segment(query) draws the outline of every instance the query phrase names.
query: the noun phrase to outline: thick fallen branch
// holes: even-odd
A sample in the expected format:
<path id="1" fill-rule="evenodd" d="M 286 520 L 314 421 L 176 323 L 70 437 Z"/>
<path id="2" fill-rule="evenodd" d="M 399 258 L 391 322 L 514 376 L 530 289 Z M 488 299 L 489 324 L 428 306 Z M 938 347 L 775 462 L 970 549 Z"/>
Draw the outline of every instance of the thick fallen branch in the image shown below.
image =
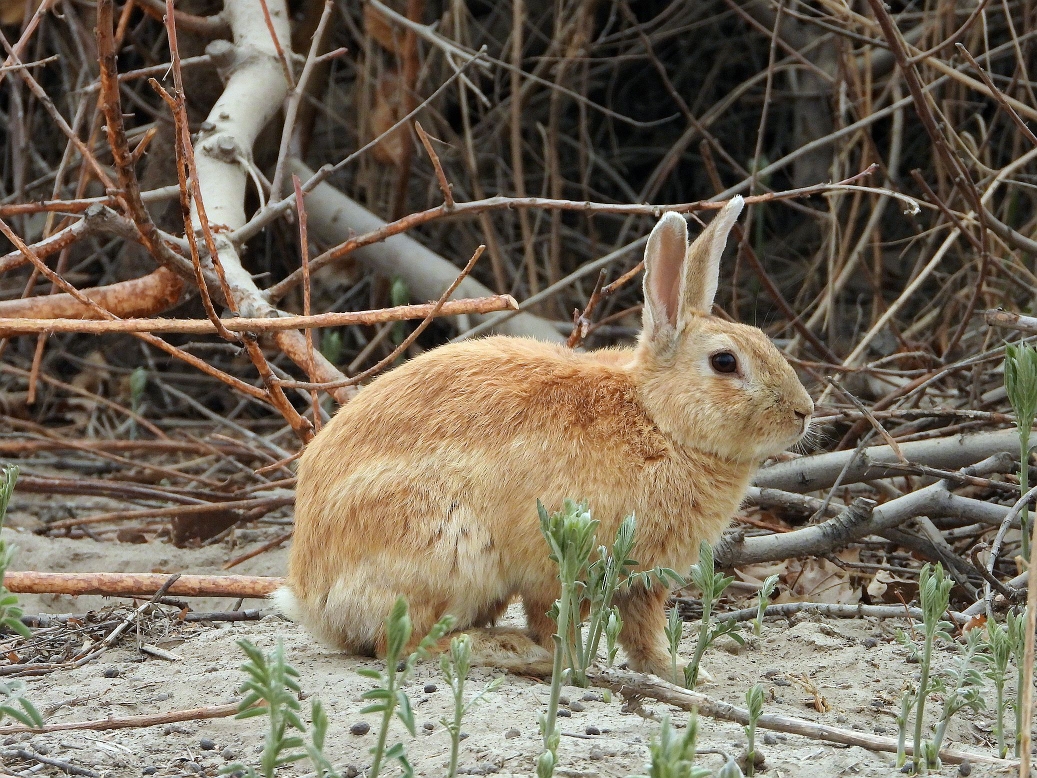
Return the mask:
<path id="1" fill-rule="evenodd" d="M 438 298 L 458 276 L 458 269 L 453 263 L 433 252 L 408 235 L 397 234 L 355 249 L 354 256 L 379 273 L 386 276 L 399 276 L 404 279 L 413 297 L 429 299 Z M 330 185 L 321 182 L 304 198 L 310 234 L 329 246 L 341 244 L 360 234 L 372 233 L 387 226 L 385 222 Z M 550 321 L 522 312 L 499 327 L 498 331 L 505 334 L 530 336 L 541 340 L 561 342 L 565 339 Z M 456 293 L 463 297 L 481 297 L 493 295 L 492 290 L 470 277 L 463 280 Z M 314 172 L 298 161 L 292 159 L 289 169 L 304 180 L 314 177 Z M 292 287 L 282 283 L 270 289 L 271 298 L 275 301 Z"/>
<path id="2" fill-rule="evenodd" d="M 32 728 L 21 725 L 11 725 L 0 727 L 0 735 L 30 732 L 37 733 L 77 730 L 109 730 L 142 728 L 178 722 L 226 717 L 234 715 L 238 712 L 238 703 L 231 703 L 223 705 L 202 707 L 158 714 L 150 714 L 120 718 L 110 718 L 79 722 L 67 722 L 48 724 L 40 728 Z"/>
<path id="3" fill-rule="evenodd" d="M 160 590 L 170 577 L 166 574 L 134 573 L 55 573 L 32 571 L 8 571 L 2 582 L 12 593 L 39 594 L 92 595 L 130 597 L 150 597 Z M 182 575 L 168 588 L 167 595 L 185 597 L 213 597 L 264 598 L 284 583 L 284 579 L 273 577 L 227 575 Z"/>
<path id="4" fill-rule="evenodd" d="M 697 709 L 699 715 L 744 724 L 748 723 L 748 710 L 711 698 L 705 694 L 681 688 L 652 676 L 627 671 L 591 669 L 588 674 L 594 685 L 607 687 L 620 694 L 647 697 L 687 710 Z M 872 735 L 859 731 L 837 728 L 795 717 L 765 713 L 757 721 L 757 726 L 763 729 L 799 735 L 817 740 L 861 747 L 873 751 L 897 753 L 897 739 Z M 1018 760 L 1004 760 L 984 754 L 947 748 L 940 751 L 940 757 L 944 763 L 961 763 L 965 761 L 1008 768 L 1018 765 Z M 907 754 L 913 754 L 912 746 L 907 744 Z"/>
<path id="5" fill-rule="evenodd" d="M 101 307 L 122 317 L 144 317 L 167 311 L 180 302 L 185 284 L 177 274 L 164 267 L 160 267 L 146 276 L 105 286 L 82 290 L 81 294 Z M 95 320 L 96 325 L 116 325 L 115 321 L 105 321 L 97 309 L 83 304 L 71 294 L 62 293 L 9 300 L 0 302 L 0 317 L 11 317 L 15 322 L 21 317 L 32 317 L 24 321 L 39 319 Z M 66 330 L 26 329 L 25 332 L 72 331 L 78 330 Z M 118 330 L 131 332 L 145 330 Z"/>
<path id="6" fill-rule="evenodd" d="M 44 309 L 38 317 L 0 318 L 0 336 L 43 333 L 69 332 L 94 334 L 148 332 L 157 332 L 204 335 L 217 333 L 216 327 L 211 321 L 203 319 L 133 318 L 117 320 L 87 320 L 46 316 L 48 309 L 45 303 L 65 295 L 53 295 L 45 298 L 30 298 L 34 301 L 42 299 Z M 428 303 L 361 312 L 336 312 L 306 316 L 287 316 L 260 318 L 231 318 L 222 320 L 226 329 L 232 332 L 251 332 L 258 333 L 281 332 L 286 330 L 374 324 L 425 318 L 434 312 L 435 303 Z M 490 297 L 446 302 L 435 315 L 446 316 L 492 312 L 517 309 L 517 302 L 509 295 L 498 295 Z M 0 303 L 0 314 L 4 313 L 6 303 Z M 8 302 L 28 303 L 29 299 Z M 176 277 L 160 269 L 172 278 L 179 282 Z M 39 313 L 25 305 L 34 314 Z"/>
<path id="7" fill-rule="evenodd" d="M 883 463 L 903 464 L 889 446 L 877 446 L 865 449 L 858 455 L 856 451 L 841 451 L 805 457 L 776 464 L 759 471 L 754 479 L 754 486 L 801 493 L 829 488 L 837 482 L 843 485 L 902 475 L 902 469 L 884 468 Z M 910 462 L 948 470 L 961 468 L 1002 452 L 1018 455 L 1018 434 L 1014 429 L 969 435 L 963 435 L 899 444 L 903 455 Z M 843 472 L 846 464 L 857 457 L 853 464 Z"/>

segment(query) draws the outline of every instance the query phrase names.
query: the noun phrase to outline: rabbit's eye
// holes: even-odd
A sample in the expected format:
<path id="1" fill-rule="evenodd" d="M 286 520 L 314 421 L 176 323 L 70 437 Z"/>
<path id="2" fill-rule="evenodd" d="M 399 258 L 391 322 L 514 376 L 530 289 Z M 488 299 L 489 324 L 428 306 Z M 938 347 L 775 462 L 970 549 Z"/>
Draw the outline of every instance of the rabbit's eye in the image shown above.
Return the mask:
<path id="1" fill-rule="evenodd" d="M 738 361 L 735 355 L 728 351 L 723 351 L 712 355 L 710 359 L 711 366 L 717 373 L 728 374 L 735 373 L 738 368 Z"/>

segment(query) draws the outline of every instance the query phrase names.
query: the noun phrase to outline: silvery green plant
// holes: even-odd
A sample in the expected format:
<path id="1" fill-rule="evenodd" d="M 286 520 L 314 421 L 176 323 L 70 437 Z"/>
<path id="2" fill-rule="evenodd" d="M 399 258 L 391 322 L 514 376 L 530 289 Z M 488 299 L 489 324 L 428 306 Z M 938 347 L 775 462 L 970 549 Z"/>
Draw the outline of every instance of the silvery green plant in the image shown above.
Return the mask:
<path id="1" fill-rule="evenodd" d="M 953 626 L 942 618 L 948 607 L 953 580 L 945 575 L 942 564 L 937 563 L 934 567 L 927 562 L 920 571 L 919 596 L 923 618 L 922 630 L 923 642 L 921 649 L 902 631 L 898 631 L 898 640 L 909 649 L 919 664 L 920 678 L 915 699 L 912 766 L 916 775 L 929 767 L 923 740 L 924 710 L 928 695 L 933 691 L 932 666 L 932 654 L 937 638 L 949 643 L 953 641 L 948 631 Z"/>
<path id="2" fill-rule="evenodd" d="M 981 654 L 980 658 L 986 666 L 984 674 L 993 684 L 995 692 L 995 718 L 994 729 L 1000 757 L 1005 758 L 1008 753 L 1008 746 L 1005 734 L 1004 720 L 1008 702 L 1005 697 L 1005 689 L 1009 676 L 1009 666 L 1013 655 L 1012 644 L 1007 625 L 998 624 L 990 617 L 986 623 L 987 649 L 985 655 Z"/>
<path id="3" fill-rule="evenodd" d="M 1005 389 L 1015 414 L 1020 446 L 1020 470 L 1019 477 L 1021 494 L 1025 494 L 1028 490 L 1029 439 L 1037 410 L 1037 350 L 1027 344 L 1021 343 L 1019 345 L 1007 344 L 1004 366 Z M 1020 513 L 1020 521 L 1022 540 L 1021 552 L 1024 559 L 1030 559 L 1030 545 L 1031 533 L 1028 508 L 1025 504 Z"/>
<path id="4" fill-rule="evenodd" d="M 148 378 L 146 369 L 142 367 L 138 367 L 130 375 L 129 381 L 131 408 L 134 414 L 138 414 L 147 384 Z M 131 417 L 131 427 L 130 425 L 131 438 L 135 438 L 138 432 L 136 419 Z"/>
<path id="5" fill-rule="evenodd" d="M 933 769 L 939 769 L 941 765 L 939 754 L 949 724 L 954 715 L 966 708 L 977 712 L 986 706 L 981 695 L 983 680 L 979 671 L 973 666 L 985 647 L 982 630 L 972 629 L 967 633 L 965 643 L 961 648 L 961 656 L 954 670 L 945 678 L 935 678 L 930 687 L 932 691 L 943 695 L 943 701 L 932 739 L 924 744 L 927 766 Z"/>
<path id="6" fill-rule="evenodd" d="M 747 739 L 747 749 L 745 762 L 747 776 L 753 776 L 755 772 L 755 762 L 756 758 L 755 743 L 756 725 L 762 715 L 764 699 L 764 687 L 760 684 L 756 684 L 746 692 L 746 701 L 749 720 L 744 729 Z"/>
<path id="7" fill-rule="evenodd" d="M 690 715 L 688 724 L 683 734 L 679 734 L 672 724 L 668 714 L 663 717 L 658 735 L 653 738 L 649 747 L 651 760 L 648 774 L 631 778 L 710 778 L 712 771 L 694 765 L 698 727 L 697 714 L 693 711 Z"/>
<path id="8" fill-rule="evenodd" d="M 1019 751 L 1023 730 L 1022 712 L 1020 702 L 1023 696 L 1023 686 L 1026 681 L 1027 675 L 1023 670 L 1025 659 L 1025 642 L 1027 615 L 1028 607 L 1016 616 L 1010 610 L 1006 615 L 1006 629 L 1016 669 L 1016 691 L 1014 707 L 1015 715 L 1015 756 L 1019 758 Z"/>
<path id="9" fill-rule="evenodd" d="M 913 692 L 909 689 L 905 688 L 902 693 L 900 711 L 896 718 L 898 729 L 898 736 L 896 766 L 900 769 L 906 762 L 906 740 L 908 727 L 910 719 L 910 713 L 914 703 L 915 698 Z"/>
<path id="10" fill-rule="evenodd" d="M 596 659 L 601 637 L 605 637 L 608 660 L 611 665 L 617 651 L 616 643 L 622 628 L 622 618 L 613 603 L 614 595 L 623 587 L 639 585 L 651 586 L 656 579 L 664 585 L 683 580 L 674 571 L 663 568 L 647 571 L 633 571 L 638 563 L 630 557 L 635 541 L 635 518 L 631 516 L 622 521 L 611 549 L 597 543 L 596 532 L 600 523 L 593 518 L 586 504 L 565 499 L 561 510 L 552 514 L 538 501 L 537 506 L 542 533 L 550 549 L 550 559 L 558 566 L 561 594 L 549 613 L 557 626 L 553 660 L 551 693 L 546 714 L 540 715 L 540 727 L 544 740 L 544 749 L 538 760 L 537 770 L 539 778 L 548 778 L 553 774 L 560 735 L 557 730 L 558 701 L 562 684 L 587 685 L 587 670 Z M 582 617 L 584 603 L 589 606 L 589 626 L 585 636 Z"/>
<path id="11" fill-rule="evenodd" d="M 463 718 L 485 695 L 496 690 L 504 680 L 504 676 L 499 676 L 486 685 L 483 690 L 465 702 L 464 687 L 471 665 L 472 644 L 470 636 L 463 634 L 452 638 L 449 651 L 440 656 L 440 667 L 453 693 L 454 709 L 452 719 L 441 719 L 441 723 L 445 726 L 451 737 L 451 751 L 447 777 L 453 778 L 457 775 L 459 748 L 461 737 L 461 729 Z"/>
<path id="12" fill-rule="evenodd" d="M 43 727 L 43 718 L 37 709 L 22 693 L 25 687 L 24 682 L 18 679 L 11 679 L 0 682 L 0 722 L 7 716 L 26 726 L 33 727 Z M 6 589 L 3 585 L 3 580 L 16 549 L 12 546 L 8 546 L 0 533 L 0 629 L 10 630 L 24 637 L 31 637 L 31 632 L 21 621 L 23 612 L 18 603 L 17 596 Z M 12 465 L 2 465 L 0 469 L 0 530 L 2 530 L 8 506 L 20 469 Z"/>
<path id="13" fill-rule="evenodd" d="M 0 533 L 0 628 L 10 630 L 24 637 L 31 637 L 31 632 L 21 621 L 23 612 L 18 603 L 17 596 L 7 590 L 2 584 L 7 569 L 13 558 L 16 548 L 8 545 Z M 0 469 L 0 530 L 2 530 L 8 506 L 19 472 L 18 466 L 4 464 Z"/>
<path id="14" fill-rule="evenodd" d="M 323 754 L 323 747 L 328 725 L 327 716 L 319 700 L 315 697 L 311 704 L 311 726 L 308 730 L 299 714 L 301 707 L 299 699 L 300 688 L 296 680 L 300 674 L 286 661 L 283 644 L 280 640 L 272 653 L 266 654 L 247 640 L 238 640 L 238 644 L 249 659 L 240 667 L 247 675 L 238 692 L 244 695 L 238 706 L 237 720 L 267 715 L 268 725 L 258 769 L 237 762 L 221 769 L 222 774 L 235 773 L 252 778 L 273 778 L 278 768 L 309 757 L 318 778 L 339 778 L 339 774 Z"/>
<path id="15" fill-rule="evenodd" d="M 680 684 L 678 669 L 679 647 L 683 634 L 683 621 L 679 614 L 677 606 L 675 605 L 670 610 L 664 632 L 667 642 L 669 650 L 671 662 L 672 683 L 676 685 Z"/>
<path id="16" fill-rule="evenodd" d="M 752 623 L 754 635 L 761 636 L 765 612 L 771 602 L 771 598 L 776 588 L 779 578 L 777 574 L 772 574 L 764 580 L 758 593 L 757 602 L 757 614 Z"/>
<path id="17" fill-rule="evenodd" d="M 745 643 L 739 632 L 740 625 L 736 622 L 730 621 L 712 625 L 712 611 L 724 591 L 734 579 L 716 572 L 713 550 L 708 542 L 704 541 L 700 544 L 699 561 L 691 569 L 689 579 L 701 592 L 702 613 L 695 650 L 692 659 L 684 669 L 685 687 L 693 689 L 698 679 L 700 662 L 707 648 L 716 640 L 726 634 L 741 645 Z"/>
<path id="18" fill-rule="evenodd" d="M 413 627 L 409 615 L 407 601 L 399 596 L 385 621 L 387 638 L 384 673 L 372 668 L 359 668 L 358 674 L 378 681 L 379 686 L 362 694 L 362 699 L 374 701 L 360 711 L 363 713 L 381 713 L 382 717 L 375 746 L 371 750 L 373 761 L 367 774 L 368 778 L 377 778 L 385 760 L 397 761 L 406 777 L 412 776 L 413 772 L 402 741 L 386 749 L 389 727 L 394 715 L 402 722 L 412 737 L 416 735 L 413 710 L 408 695 L 402 687 L 411 674 L 417 661 L 428 656 L 435 644 L 452 626 L 454 619 L 450 616 L 444 616 L 421 641 L 417 649 L 401 663 L 400 659 L 411 638 Z"/>

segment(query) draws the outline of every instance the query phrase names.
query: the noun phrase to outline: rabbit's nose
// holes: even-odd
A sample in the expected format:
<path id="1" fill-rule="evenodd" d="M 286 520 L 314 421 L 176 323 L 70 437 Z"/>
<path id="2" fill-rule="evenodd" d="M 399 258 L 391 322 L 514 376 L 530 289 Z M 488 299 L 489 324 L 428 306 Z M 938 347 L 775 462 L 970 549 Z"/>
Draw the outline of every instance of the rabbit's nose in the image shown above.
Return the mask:
<path id="1" fill-rule="evenodd" d="M 801 421 L 805 419 L 809 414 L 805 412 L 798 410 L 794 411 L 796 418 Z"/>

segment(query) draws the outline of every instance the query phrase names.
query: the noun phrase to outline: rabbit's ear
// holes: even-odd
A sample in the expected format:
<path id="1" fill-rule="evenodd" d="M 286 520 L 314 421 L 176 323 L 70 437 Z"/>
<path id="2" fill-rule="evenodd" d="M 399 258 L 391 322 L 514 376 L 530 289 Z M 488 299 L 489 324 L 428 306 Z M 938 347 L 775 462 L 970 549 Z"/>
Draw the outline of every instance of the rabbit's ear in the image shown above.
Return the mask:
<path id="1" fill-rule="evenodd" d="M 710 315 L 718 285 L 720 261 L 730 232 L 744 205 L 742 196 L 734 196 L 687 249 L 681 280 L 677 322 L 678 329 L 682 329 L 687 317 L 693 313 Z"/>
<path id="2" fill-rule="evenodd" d="M 645 252 L 643 331 L 651 336 L 661 329 L 667 327 L 675 330 L 678 319 L 678 306 L 682 267 L 688 250 L 688 232 L 685 217 L 673 212 L 667 212 L 656 225 L 649 236 Z"/>

